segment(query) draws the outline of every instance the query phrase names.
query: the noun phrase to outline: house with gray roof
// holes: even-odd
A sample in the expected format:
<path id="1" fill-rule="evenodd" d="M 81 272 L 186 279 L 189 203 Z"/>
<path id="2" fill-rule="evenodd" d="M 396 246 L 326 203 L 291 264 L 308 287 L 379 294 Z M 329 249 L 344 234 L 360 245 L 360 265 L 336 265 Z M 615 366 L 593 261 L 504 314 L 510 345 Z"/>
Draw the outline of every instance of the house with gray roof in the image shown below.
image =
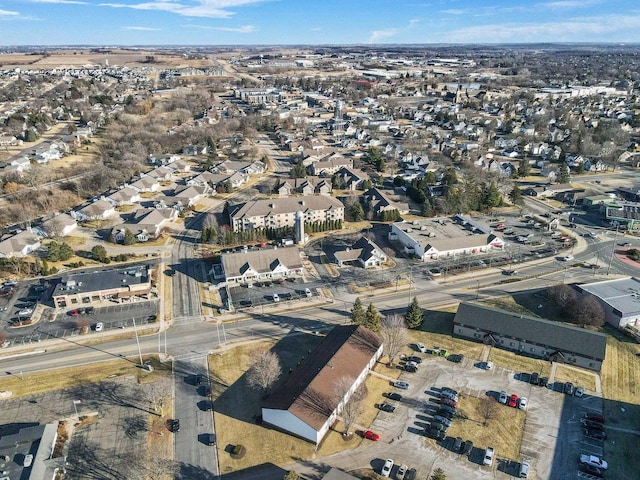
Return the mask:
<path id="1" fill-rule="evenodd" d="M 518 353 L 585 368 L 600 372 L 605 357 L 607 340 L 607 335 L 571 325 L 523 315 L 477 304 L 463 302 L 459 306 L 453 322 L 453 334 L 459 336 Z"/>
<path id="2" fill-rule="evenodd" d="M 105 199 L 100 199 L 70 213 L 77 221 L 82 222 L 97 220 L 105 220 L 115 215 L 115 209 L 114 205 Z"/>
<path id="3" fill-rule="evenodd" d="M 24 257 L 25 256 L 40 248 L 41 244 L 40 238 L 29 230 L 25 230 L 4 240 L 0 241 L 0 258 Z"/>
<path id="4" fill-rule="evenodd" d="M 383 343 L 381 337 L 364 327 L 356 325 L 335 326 L 320 343 L 303 361 L 271 394 L 264 402 L 262 408 L 262 418 L 264 423 L 318 445 L 335 422 L 344 405 L 355 391 L 366 379 L 369 372 L 383 352 Z M 335 395 L 335 388 L 342 378 L 348 378 L 352 384 L 342 395 Z"/>
<path id="5" fill-rule="evenodd" d="M 387 260 L 387 256 L 382 249 L 372 241 L 363 236 L 350 247 L 344 250 L 335 252 L 334 255 L 337 265 L 341 267 L 348 263 L 358 263 L 365 269 L 379 266 Z"/>
<path id="6" fill-rule="evenodd" d="M 42 223 L 41 228 L 49 237 L 63 237 L 68 235 L 77 228 L 78 224 L 76 220 L 67 213 L 62 213 L 56 215 Z"/>
<path id="7" fill-rule="evenodd" d="M 140 202 L 141 198 L 140 191 L 137 189 L 130 186 L 126 186 L 106 197 L 106 200 L 110 202 L 115 206 L 132 205 Z"/>
<path id="8" fill-rule="evenodd" d="M 279 196 L 284 197 L 296 194 L 300 194 L 304 196 L 315 195 L 330 195 L 332 191 L 332 185 L 329 179 L 317 177 L 307 177 L 303 178 L 289 178 L 285 179 L 278 185 L 277 189 Z"/>
<path id="9" fill-rule="evenodd" d="M 236 253 L 227 253 L 222 255 L 223 276 L 227 284 L 249 284 L 255 282 L 290 277 L 302 277 L 304 272 L 298 247 L 286 247 L 284 248 L 255 250 Z"/>
<path id="10" fill-rule="evenodd" d="M 144 242 L 158 238 L 168 223 L 175 219 L 178 215 L 178 210 L 173 208 L 144 208 L 138 210 L 131 214 L 127 222 L 114 227 L 111 232 L 111 236 L 116 242 L 120 242 L 124 240 L 126 230 L 129 230 L 135 237 L 138 242 Z"/>
<path id="11" fill-rule="evenodd" d="M 578 287 L 583 294 L 590 295 L 597 299 L 602 306 L 605 313 L 605 319 L 608 323 L 617 328 L 623 328 L 629 326 L 636 327 L 640 327 L 640 279 L 633 277 L 627 277 L 616 279 L 578 285 Z"/>

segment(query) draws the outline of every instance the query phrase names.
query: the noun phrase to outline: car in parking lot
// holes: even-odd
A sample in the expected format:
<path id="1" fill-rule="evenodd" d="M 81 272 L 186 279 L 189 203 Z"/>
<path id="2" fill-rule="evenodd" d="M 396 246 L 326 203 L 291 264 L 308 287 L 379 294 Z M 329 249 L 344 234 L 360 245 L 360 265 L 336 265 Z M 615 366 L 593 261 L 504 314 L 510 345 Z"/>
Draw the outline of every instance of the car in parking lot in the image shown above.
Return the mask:
<path id="1" fill-rule="evenodd" d="M 310 289 L 309 288 L 305 288 L 304 292 L 307 297 L 312 297 L 312 293 Z"/>
<path id="2" fill-rule="evenodd" d="M 458 391 L 452 388 L 448 387 L 442 387 L 440 390 L 441 394 L 445 393 L 457 395 L 458 393 Z"/>
<path id="3" fill-rule="evenodd" d="M 377 441 L 380 439 L 380 435 L 370 430 L 364 430 L 362 434 L 363 438 L 368 439 L 373 441 Z"/>
<path id="4" fill-rule="evenodd" d="M 395 381 L 393 384 L 394 387 L 402 389 L 406 389 L 405 390 L 409 388 L 409 383 L 402 381 Z"/>
<path id="5" fill-rule="evenodd" d="M 395 475 L 396 480 L 405 480 L 405 476 L 407 472 L 408 468 L 409 467 L 405 464 L 402 464 L 399 468 L 397 472 L 396 473 L 396 477 Z"/>
<path id="6" fill-rule="evenodd" d="M 535 372 L 530 375 L 529 382 L 532 385 L 538 385 L 539 381 L 539 374 L 536 372 Z"/>
<path id="7" fill-rule="evenodd" d="M 574 391 L 574 385 L 570 382 L 566 382 L 563 387 L 563 392 L 568 395 L 573 395 Z"/>
<path id="8" fill-rule="evenodd" d="M 422 353 L 426 353 L 427 351 L 426 347 L 425 345 L 421 343 L 417 343 L 416 346 L 416 348 Z"/>
<path id="9" fill-rule="evenodd" d="M 603 430 L 604 427 L 603 424 L 583 418 L 581 421 L 582 424 L 585 428 L 599 430 Z"/>
<path id="10" fill-rule="evenodd" d="M 402 399 L 402 395 L 398 393 L 394 392 L 389 392 L 382 395 L 391 400 L 393 400 L 398 401 Z"/>
<path id="11" fill-rule="evenodd" d="M 461 453 L 465 455 L 470 455 L 473 449 L 473 442 L 470 440 L 466 440 L 468 441 L 465 441 L 462 447 Z"/>
<path id="12" fill-rule="evenodd" d="M 395 411 L 396 407 L 395 405 L 391 404 L 384 402 L 386 403 L 379 404 L 378 408 L 383 411 L 391 413 Z"/>
<path id="13" fill-rule="evenodd" d="M 441 391 L 439 394 L 440 398 L 447 398 L 457 402 L 458 401 L 458 397 L 456 393 L 453 393 L 449 391 Z"/>
<path id="14" fill-rule="evenodd" d="M 548 378 L 546 377 L 540 377 L 538 382 L 538 386 L 543 387 L 547 387 L 548 383 Z"/>
<path id="15" fill-rule="evenodd" d="M 516 407 L 518 403 L 518 396 L 515 394 L 513 394 L 509 397 L 508 402 L 508 406 L 512 407 Z"/>
<path id="16" fill-rule="evenodd" d="M 180 423 L 179 419 L 171 419 L 169 420 L 168 421 L 168 427 L 170 431 L 174 433 L 179 432 L 180 428 Z"/>
<path id="17" fill-rule="evenodd" d="M 453 451 L 456 453 L 460 453 L 461 451 L 463 441 L 461 437 L 456 437 L 453 446 Z"/>
<path id="18" fill-rule="evenodd" d="M 435 415 L 433 418 L 435 422 L 437 422 L 442 424 L 447 427 L 447 428 L 451 426 L 452 422 L 450 419 L 445 417 L 441 415 Z"/>
<path id="19" fill-rule="evenodd" d="M 606 461 L 595 455 L 581 454 L 580 457 L 580 463 L 582 464 L 589 465 L 605 470 L 608 468 L 608 464 Z"/>
<path id="20" fill-rule="evenodd" d="M 447 357 L 448 360 L 453 362 L 456 363 L 461 363 L 464 359 L 464 355 L 460 354 L 452 354 Z"/>
<path id="21" fill-rule="evenodd" d="M 425 430 L 425 434 L 430 438 L 434 439 L 438 441 L 442 440 L 447 437 L 446 436 L 445 432 L 441 430 L 432 428 L 431 429 Z"/>
<path id="22" fill-rule="evenodd" d="M 438 412 L 446 412 L 451 414 L 455 414 L 456 412 L 456 408 L 448 405 L 441 405 L 439 409 L 438 408 Z"/>
<path id="23" fill-rule="evenodd" d="M 528 402 L 528 399 L 525 397 L 520 397 L 518 401 L 518 408 L 522 410 L 526 410 Z"/>
<path id="24" fill-rule="evenodd" d="M 207 433 L 209 434 L 203 434 L 202 439 L 203 443 L 204 443 L 209 446 L 214 446 L 216 443 L 216 435 L 212 433 Z"/>
<path id="25" fill-rule="evenodd" d="M 211 387 L 208 385 L 204 385 L 200 387 L 201 395 L 204 396 L 210 396 L 212 392 L 211 391 Z"/>
<path id="26" fill-rule="evenodd" d="M 603 478 L 604 474 L 603 470 L 597 467 L 587 464 L 581 464 L 580 467 L 581 472 L 585 473 L 592 476 L 599 478 Z"/>
<path id="27" fill-rule="evenodd" d="M 23 460 L 23 467 L 27 468 L 31 466 L 33 462 L 33 454 L 25 454 Z"/>
<path id="28" fill-rule="evenodd" d="M 418 370 L 418 368 L 416 364 L 405 364 L 403 368 L 406 372 L 412 373 L 416 373 Z"/>
<path id="29" fill-rule="evenodd" d="M 440 423 L 433 421 L 432 423 L 431 421 L 429 428 L 432 429 L 443 431 L 443 432 L 447 430 L 447 426 L 446 426 L 441 423 Z"/>
<path id="30" fill-rule="evenodd" d="M 24 308 L 20 310 L 17 313 L 18 316 L 28 316 L 32 314 L 33 313 L 33 309 L 31 308 Z"/>
<path id="31" fill-rule="evenodd" d="M 587 428 L 583 430 L 585 437 L 586 437 L 598 440 L 606 440 L 606 434 L 603 430 L 599 429 L 593 429 Z"/>
<path id="32" fill-rule="evenodd" d="M 565 262 L 572 261 L 574 259 L 573 255 L 567 255 L 562 257 L 561 256 L 560 260 Z"/>
<path id="33" fill-rule="evenodd" d="M 75 317 L 79 315 L 79 311 L 78 309 L 74 309 L 69 311 L 66 313 L 70 316 Z"/>
<path id="34" fill-rule="evenodd" d="M 483 460 L 483 465 L 487 466 L 491 466 L 493 462 L 494 454 L 494 449 L 491 447 L 487 447 L 485 451 L 485 452 Z"/>
<path id="35" fill-rule="evenodd" d="M 274 302 L 279 302 L 280 300 L 280 298 L 278 294 L 276 293 L 275 292 L 272 296 Z"/>
<path id="36" fill-rule="evenodd" d="M 95 324 L 95 330 L 96 332 L 100 332 L 104 330 L 104 324 L 101 322 L 99 322 Z"/>
<path id="37" fill-rule="evenodd" d="M 584 416 L 585 419 L 589 420 L 603 424 L 605 423 L 605 419 L 603 415 L 595 413 L 585 413 Z"/>
<path id="38" fill-rule="evenodd" d="M 384 477 L 389 477 L 392 469 L 394 465 L 394 461 L 391 459 L 387 459 L 384 464 L 381 470 L 381 475 Z"/>
<path id="39" fill-rule="evenodd" d="M 441 405 L 444 405 L 449 406 L 455 409 L 458 406 L 456 401 L 453 400 L 448 398 L 441 398 L 440 401 Z"/>
<path id="40" fill-rule="evenodd" d="M 498 402 L 502 404 L 506 404 L 507 402 L 508 396 L 506 391 L 501 391 L 499 395 Z"/>
<path id="41" fill-rule="evenodd" d="M 583 397 L 584 395 L 584 388 L 582 387 L 576 387 L 574 394 L 574 396 L 579 397 Z"/>
<path id="42" fill-rule="evenodd" d="M 414 355 L 415 356 L 409 356 L 404 359 L 408 362 L 413 362 L 417 364 L 421 364 L 422 362 L 422 358 Z"/>

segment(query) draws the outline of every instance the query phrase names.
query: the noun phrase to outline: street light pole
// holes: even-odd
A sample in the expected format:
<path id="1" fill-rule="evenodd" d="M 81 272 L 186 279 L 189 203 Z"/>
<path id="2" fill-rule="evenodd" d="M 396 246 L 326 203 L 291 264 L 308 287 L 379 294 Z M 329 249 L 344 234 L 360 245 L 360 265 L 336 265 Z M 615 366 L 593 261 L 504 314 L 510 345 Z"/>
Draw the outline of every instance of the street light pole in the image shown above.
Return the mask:
<path id="1" fill-rule="evenodd" d="M 610 272 L 614 255 L 617 238 L 618 234 L 619 224 L 620 223 L 616 224 L 616 231 L 614 236 L 614 240 L 612 244 L 612 248 L 611 250 L 609 262 L 606 274 L 608 276 Z"/>
<path id="2" fill-rule="evenodd" d="M 136 323 L 134 317 L 132 317 L 136 341 L 139 355 L 140 365 L 142 367 L 144 366 L 143 362 L 139 340 L 139 336 L 138 336 Z"/>

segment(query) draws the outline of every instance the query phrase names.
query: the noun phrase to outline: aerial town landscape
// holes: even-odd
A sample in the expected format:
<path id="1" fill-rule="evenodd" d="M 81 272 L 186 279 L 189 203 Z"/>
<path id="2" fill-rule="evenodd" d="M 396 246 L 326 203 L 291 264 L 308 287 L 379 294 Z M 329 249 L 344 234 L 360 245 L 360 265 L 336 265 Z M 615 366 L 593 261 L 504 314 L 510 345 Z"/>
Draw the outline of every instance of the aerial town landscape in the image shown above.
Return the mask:
<path id="1" fill-rule="evenodd" d="M 440 45 L 400 44 L 127 47 L 123 46 L 0 47 L 0 480 L 128 479 L 331 480 L 395 478 L 399 480 L 534 479 L 639 479 L 640 411 L 640 49 L 637 44 L 557 43 Z"/>

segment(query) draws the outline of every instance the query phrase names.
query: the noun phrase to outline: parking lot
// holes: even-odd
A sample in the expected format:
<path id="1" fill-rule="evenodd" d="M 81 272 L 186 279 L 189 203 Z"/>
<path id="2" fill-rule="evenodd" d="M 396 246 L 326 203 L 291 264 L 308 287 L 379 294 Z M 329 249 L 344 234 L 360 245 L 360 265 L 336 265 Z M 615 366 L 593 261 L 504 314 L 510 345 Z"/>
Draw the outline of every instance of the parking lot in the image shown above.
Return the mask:
<path id="1" fill-rule="evenodd" d="M 305 300 L 312 297 L 317 296 L 317 286 L 313 283 L 306 283 L 300 278 L 289 277 L 276 280 L 255 282 L 249 285 L 235 286 L 228 289 L 230 295 L 235 309 L 243 309 L 268 305 L 281 304 L 286 304 L 290 302 Z"/>
<path id="2" fill-rule="evenodd" d="M 387 402 L 397 406 L 394 412 L 380 411 L 370 428 L 381 436 L 381 442 L 363 444 L 369 458 L 374 457 L 370 464 L 378 473 L 385 458 L 393 458 L 396 464 L 404 463 L 419 470 L 420 475 L 426 475 L 439 466 L 452 478 L 466 479 L 487 478 L 513 478 L 518 476 L 521 461 L 525 461 L 532 466 L 528 478 L 557 480 L 577 478 L 579 454 L 586 453 L 603 456 L 603 442 L 584 437 L 580 420 L 585 412 L 600 412 L 602 407 L 601 398 L 587 396 L 579 398 L 563 394 L 559 384 L 547 387 L 533 386 L 520 373 L 497 367 L 487 370 L 479 368 L 477 360 L 468 358 L 459 363 L 454 363 L 444 358 L 414 352 L 424 358 L 416 373 L 403 373 L 400 379 L 409 383 L 408 390 L 395 388 L 390 381 L 389 391 L 401 394 L 402 400 L 394 401 L 384 397 L 367 400 L 377 403 Z M 442 387 L 451 387 L 458 391 L 461 399 L 458 408 L 463 412 L 465 396 L 481 399 L 488 396 L 496 398 L 501 391 L 527 398 L 528 404 L 522 432 L 510 432 L 515 442 L 521 441 L 518 458 L 509 458 L 497 448 L 492 466 L 483 466 L 484 448 L 491 446 L 491 437 L 479 442 L 475 440 L 472 452 L 467 456 L 453 451 L 454 438 L 450 437 L 438 442 L 425 436 L 425 427 L 429 426 L 439 406 L 439 393 Z M 452 422 L 474 421 L 457 419 L 454 415 Z M 501 409 L 512 409 L 505 405 L 496 405 Z"/>

